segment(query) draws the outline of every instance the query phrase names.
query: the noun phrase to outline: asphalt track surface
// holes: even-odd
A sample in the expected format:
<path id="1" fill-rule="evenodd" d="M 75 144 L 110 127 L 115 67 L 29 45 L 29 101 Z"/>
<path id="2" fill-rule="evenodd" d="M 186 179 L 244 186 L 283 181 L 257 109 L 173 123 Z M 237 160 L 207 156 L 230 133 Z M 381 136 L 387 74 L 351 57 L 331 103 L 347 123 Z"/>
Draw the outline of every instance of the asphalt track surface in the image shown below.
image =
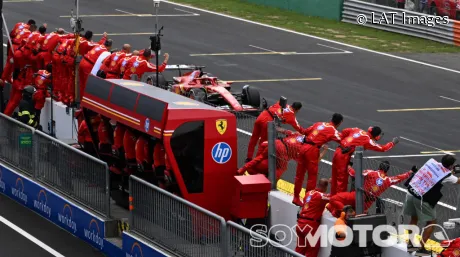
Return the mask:
<path id="1" fill-rule="evenodd" d="M 234 89 L 238 90 L 245 84 L 256 86 L 264 98 L 273 103 L 282 95 L 293 101 L 302 101 L 303 107 L 297 119 L 304 128 L 318 121 L 328 121 L 334 112 L 343 113 L 345 120 L 341 127 L 360 127 L 364 129 L 372 125 L 382 127 L 385 133 L 383 142 L 389 141 L 396 136 L 402 137 L 400 143 L 388 153 L 365 152 L 365 156 L 376 158 L 366 162 L 366 167 L 376 168 L 377 162 L 386 159 L 399 169 L 393 168 L 393 174 L 407 170 L 415 164 L 420 166 L 430 158 L 439 158 L 442 150 L 454 151 L 459 149 L 460 139 L 456 134 L 460 108 L 452 110 L 437 110 L 432 108 L 450 108 L 460 106 L 460 91 L 458 87 L 459 71 L 410 61 L 298 34 L 287 32 L 205 12 L 183 6 L 162 2 L 160 9 L 160 26 L 164 26 L 162 53 L 170 52 L 170 64 L 194 64 L 208 66 L 207 71 L 227 81 L 274 80 L 278 81 L 235 83 Z M 104 31 L 114 40 L 114 47 L 120 48 L 124 43 L 130 43 L 135 50 L 150 46 L 149 34 L 154 32 L 155 17 L 148 15 L 154 13 L 151 0 L 80 0 L 80 9 L 84 28 L 95 32 L 94 40 L 98 40 Z M 74 1 L 46 0 L 38 2 L 5 2 L 4 11 L 9 28 L 17 22 L 33 18 L 40 23 L 47 23 L 49 28 L 53 29 L 58 27 L 69 28 L 69 17 Z M 456 189 L 450 189 L 443 199 L 455 209 L 458 195 Z M 404 193 L 393 189 L 391 198 L 403 201 Z M 293 181 L 294 174 L 291 170 L 283 178 L 288 181 Z M 239 128 L 250 132 L 253 125 L 249 123 Z M 415 108 L 429 108 L 430 110 L 402 111 Z M 328 176 L 331 171 L 324 171 L 321 176 Z M 334 149 L 335 145 L 331 143 L 330 148 Z"/>
<path id="2" fill-rule="evenodd" d="M 99 257 L 105 256 L 96 249 L 46 220 L 35 213 L 31 211 L 0 193 L 0 251 L 2 256 L 27 257 L 31 256 L 42 257 L 78 257 L 82 256 Z M 3 219 L 7 219 L 6 223 L 10 222 L 24 231 L 41 242 L 37 243 L 34 242 L 26 235 L 7 225 Z M 50 247 L 50 252 L 43 248 Z"/>

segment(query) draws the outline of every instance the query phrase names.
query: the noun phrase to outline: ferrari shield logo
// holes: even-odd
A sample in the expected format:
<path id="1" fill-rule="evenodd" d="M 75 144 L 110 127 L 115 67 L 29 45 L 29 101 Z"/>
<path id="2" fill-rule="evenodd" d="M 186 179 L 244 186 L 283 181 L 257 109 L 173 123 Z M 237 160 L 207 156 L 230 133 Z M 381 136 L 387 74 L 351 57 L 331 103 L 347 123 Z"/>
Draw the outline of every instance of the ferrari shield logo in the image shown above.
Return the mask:
<path id="1" fill-rule="evenodd" d="M 223 135 L 226 132 L 227 128 L 227 120 L 225 119 L 220 119 L 216 120 L 216 128 L 219 133 L 219 134 Z"/>

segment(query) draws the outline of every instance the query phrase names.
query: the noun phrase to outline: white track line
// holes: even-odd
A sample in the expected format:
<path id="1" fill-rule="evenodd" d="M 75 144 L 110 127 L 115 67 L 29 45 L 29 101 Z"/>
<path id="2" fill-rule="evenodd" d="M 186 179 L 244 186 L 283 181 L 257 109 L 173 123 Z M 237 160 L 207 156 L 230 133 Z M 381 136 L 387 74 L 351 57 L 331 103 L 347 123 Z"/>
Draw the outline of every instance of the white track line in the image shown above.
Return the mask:
<path id="1" fill-rule="evenodd" d="M 458 102 L 460 102 L 460 100 L 458 100 L 450 98 L 443 96 L 439 96 L 442 98 L 453 101 Z"/>
<path id="2" fill-rule="evenodd" d="M 114 10 L 122 13 L 133 15 L 138 16 L 139 16 L 139 15 L 129 12 L 118 9 L 116 9 Z"/>
<path id="3" fill-rule="evenodd" d="M 446 151 L 443 150 L 439 148 L 425 144 L 414 140 L 409 139 L 404 137 L 400 137 L 400 138 L 417 144 L 431 148 L 445 153 L 446 154 L 454 155 L 453 153 Z"/>
<path id="4" fill-rule="evenodd" d="M 269 52 L 278 53 L 278 52 L 271 50 L 256 46 L 252 45 L 248 45 L 251 47 L 255 48 Z"/>
<path id="5" fill-rule="evenodd" d="M 183 10 L 178 8 L 174 8 L 175 10 L 184 12 L 190 14 L 191 14 L 195 16 L 199 16 L 199 14 L 188 11 Z"/>
<path id="6" fill-rule="evenodd" d="M 373 156 L 363 157 L 366 159 L 373 159 L 390 158 L 397 158 L 414 157 L 424 157 L 439 156 L 446 155 L 444 154 L 415 154 L 411 155 L 398 155 L 380 156 Z"/>
<path id="7" fill-rule="evenodd" d="M 52 255 L 56 257 L 65 257 L 65 256 L 56 251 L 47 245 L 28 233 L 11 222 L 4 218 L 5 217 L 0 216 L 0 221 L 26 238 L 40 247 Z"/>
<path id="8" fill-rule="evenodd" d="M 318 43 L 317 45 L 318 45 L 329 48 L 341 51 L 345 53 L 352 53 L 352 52 L 337 48 L 321 44 Z"/>
<path id="9" fill-rule="evenodd" d="M 186 8 L 220 16 L 253 24 L 274 29 L 277 30 L 295 34 L 324 41 L 352 48 L 357 49 L 368 52 L 393 58 L 417 64 L 456 73 L 460 75 L 460 71 L 439 66 L 427 63 L 406 58 L 394 55 L 376 51 L 356 46 L 355 46 L 340 42 L 319 37 L 291 30 L 269 25 L 240 18 L 224 14 L 203 9 L 186 5 L 168 1 L 169 0 L 163 0 L 162 2 Z"/>

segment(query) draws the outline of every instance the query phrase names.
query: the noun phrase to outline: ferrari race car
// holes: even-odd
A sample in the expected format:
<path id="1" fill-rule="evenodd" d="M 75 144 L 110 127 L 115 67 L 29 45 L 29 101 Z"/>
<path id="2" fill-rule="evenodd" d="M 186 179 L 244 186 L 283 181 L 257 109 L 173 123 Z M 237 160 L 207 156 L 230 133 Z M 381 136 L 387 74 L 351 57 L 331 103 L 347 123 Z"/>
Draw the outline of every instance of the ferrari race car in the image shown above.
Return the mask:
<path id="1" fill-rule="evenodd" d="M 220 109 L 229 111 L 244 112 L 250 114 L 258 115 L 260 111 L 261 100 L 259 91 L 255 88 L 248 85 L 243 86 L 241 93 L 231 92 L 231 82 L 223 81 L 209 73 L 203 72 L 204 66 L 186 65 L 168 65 L 163 73 L 159 75 L 158 83 L 160 87 L 195 100 L 203 102 L 214 106 Z M 156 86 L 156 77 L 155 73 L 148 73 L 143 75 L 142 81 Z M 180 76 L 173 76 L 170 80 L 166 79 L 167 75 L 167 71 L 178 71 Z"/>

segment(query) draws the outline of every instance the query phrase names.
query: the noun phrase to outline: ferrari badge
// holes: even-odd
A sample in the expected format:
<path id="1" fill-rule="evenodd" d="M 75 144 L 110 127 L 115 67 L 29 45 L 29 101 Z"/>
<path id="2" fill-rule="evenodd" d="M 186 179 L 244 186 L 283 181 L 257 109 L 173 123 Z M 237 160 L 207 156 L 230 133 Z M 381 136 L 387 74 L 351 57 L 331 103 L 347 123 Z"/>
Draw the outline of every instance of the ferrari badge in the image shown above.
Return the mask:
<path id="1" fill-rule="evenodd" d="M 223 135 L 226 132 L 227 128 L 227 120 L 225 119 L 220 119 L 216 120 L 216 128 L 219 133 L 219 134 Z"/>

